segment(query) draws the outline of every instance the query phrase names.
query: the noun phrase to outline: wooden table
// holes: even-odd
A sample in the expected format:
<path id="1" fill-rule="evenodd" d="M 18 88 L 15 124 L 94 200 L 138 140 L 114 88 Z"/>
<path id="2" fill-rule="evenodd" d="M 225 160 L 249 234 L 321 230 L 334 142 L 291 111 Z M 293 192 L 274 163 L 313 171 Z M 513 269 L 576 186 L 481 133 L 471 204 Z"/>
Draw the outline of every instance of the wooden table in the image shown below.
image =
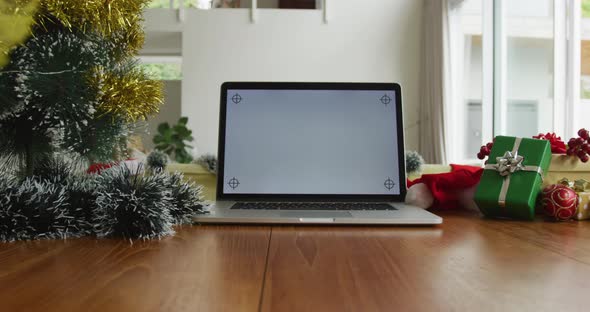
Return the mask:
<path id="1" fill-rule="evenodd" d="M 151 242 L 111 240 L 75 239 L 64 241 L 43 241 L 0 244 L 0 311 L 320 311 L 590 311 L 590 222 L 572 222 L 566 223 L 498 221 L 483 219 L 473 212 L 440 213 L 446 220 L 442 226 L 430 227 L 198 226 L 179 229 L 177 236 Z"/>

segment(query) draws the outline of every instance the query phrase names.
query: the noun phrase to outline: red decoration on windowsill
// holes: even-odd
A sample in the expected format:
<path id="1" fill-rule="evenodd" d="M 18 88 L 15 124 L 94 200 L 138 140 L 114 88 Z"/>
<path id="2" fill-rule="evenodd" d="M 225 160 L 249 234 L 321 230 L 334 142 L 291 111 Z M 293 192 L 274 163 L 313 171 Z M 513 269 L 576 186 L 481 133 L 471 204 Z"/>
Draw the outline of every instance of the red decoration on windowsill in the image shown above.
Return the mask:
<path id="1" fill-rule="evenodd" d="M 105 163 L 97 163 L 90 165 L 86 172 L 89 174 L 99 174 L 103 171 L 117 165 L 123 164 L 129 168 L 133 172 L 138 172 L 138 173 L 142 171 L 142 169 L 141 165 L 139 161 L 133 158 L 130 158 L 126 160 L 121 162 Z"/>
<path id="2" fill-rule="evenodd" d="M 534 140 L 535 139 L 547 140 L 550 141 L 551 149 L 552 154 L 566 154 L 566 150 L 567 150 L 565 142 L 558 136 L 554 133 L 549 132 L 545 134 L 540 133 L 536 136 L 533 136 Z"/>
<path id="3" fill-rule="evenodd" d="M 568 143 L 568 147 L 565 153 L 570 156 L 577 156 L 581 161 L 585 163 L 590 160 L 590 132 L 583 128 L 578 131 L 578 138 L 571 138 Z"/>
<path id="4" fill-rule="evenodd" d="M 476 206 L 473 200 L 473 195 L 482 175 L 483 169 L 479 167 L 463 165 L 451 164 L 451 172 L 435 174 L 425 174 L 413 181 L 408 180 L 407 183 L 409 189 L 406 199 L 406 203 L 426 209 L 450 210 L 463 208 L 477 210 Z M 424 198 L 430 199 L 424 202 Z"/>
<path id="5" fill-rule="evenodd" d="M 88 174 L 99 174 L 104 170 L 108 169 L 117 164 L 115 163 L 97 163 L 90 165 L 90 166 L 87 171 Z"/>
<path id="6" fill-rule="evenodd" d="M 572 147 L 568 148 L 563 140 L 558 136 L 554 133 L 549 133 L 543 134 L 541 133 L 532 137 L 535 139 L 539 139 L 546 140 L 550 141 L 551 149 L 552 154 L 570 154 L 567 150 L 571 149 L 571 155 L 575 155 L 575 153 Z M 483 160 L 490 155 L 490 152 L 493 146 L 493 142 L 491 142 L 481 147 L 479 153 L 477 154 L 477 158 Z M 582 147 L 580 142 L 580 148 L 584 148 L 589 147 L 590 152 L 590 145 Z M 570 145 L 572 144 L 571 140 L 575 141 L 575 139 L 570 140 Z M 585 130 L 581 128 L 580 133 Z M 581 159 L 583 157 L 579 156 Z"/>

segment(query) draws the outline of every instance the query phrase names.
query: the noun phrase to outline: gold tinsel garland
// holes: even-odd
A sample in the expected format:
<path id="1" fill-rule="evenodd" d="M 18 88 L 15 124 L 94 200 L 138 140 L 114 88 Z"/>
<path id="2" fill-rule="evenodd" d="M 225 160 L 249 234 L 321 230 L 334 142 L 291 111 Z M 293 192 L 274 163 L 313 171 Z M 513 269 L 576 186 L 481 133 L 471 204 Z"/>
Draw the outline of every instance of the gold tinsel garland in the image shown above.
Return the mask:
<path id="1" fill-rule="evenodd" d="M 8 54 L 14 46 L 25 40 L 30 33 L 30 27 L 34 20 L 34 15 L 38 5 L 38 0 L 0 0 L 0 69 L 8 63 Z"/>
<path id="2" fill-rule="evenodd" d="M 108 72 L 98 68 L 92 76 L 90 83 L 99 86 L 100 94 L 100 98 L 98 108 L 99 113 L 104 114 L 109 114 L 123 118 L 126 122 L 134 122 L 146 120 L 151 115 L 158 113 L 163 101 L 162 83 L 148 78 L 145 72 L 137 68 L 123 74 L 115 72 Z"/>
<path id="3" fill-rule="evenodd" d="M 64 26 L 70 29 L 79 29 L 83 32 L 94 31 L 110 39 L 116 44 L 122 47 L 126 54 L 131 55 L 135 54 L 142 47 L 144 40 L 144 32 L 142 26 L 142 13 L 147 4 L 151 0 L 41 0 L 42 14 L 38 22 L 43 25 L 49 21 L 57 20 Z"/>

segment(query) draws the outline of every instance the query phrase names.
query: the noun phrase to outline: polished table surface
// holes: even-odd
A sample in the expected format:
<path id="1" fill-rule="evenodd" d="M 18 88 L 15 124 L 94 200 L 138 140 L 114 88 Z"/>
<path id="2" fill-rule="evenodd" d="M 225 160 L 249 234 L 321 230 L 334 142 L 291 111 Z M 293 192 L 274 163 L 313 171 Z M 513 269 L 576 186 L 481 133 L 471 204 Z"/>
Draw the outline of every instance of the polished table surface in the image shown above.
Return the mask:
<path id="1" fill-rule="evenodd" d="M 523 222 L 488 220 L 472 212 L 443 212 L 444 224 L 436 227 L 213 226 L 208 225 L 179 228 L 176 236 L 156 241 L 138 241 L 75 239 L 64 241 L 39 241 L 0 244 L 0 311 L 590 311 L 590 222 Z"/>

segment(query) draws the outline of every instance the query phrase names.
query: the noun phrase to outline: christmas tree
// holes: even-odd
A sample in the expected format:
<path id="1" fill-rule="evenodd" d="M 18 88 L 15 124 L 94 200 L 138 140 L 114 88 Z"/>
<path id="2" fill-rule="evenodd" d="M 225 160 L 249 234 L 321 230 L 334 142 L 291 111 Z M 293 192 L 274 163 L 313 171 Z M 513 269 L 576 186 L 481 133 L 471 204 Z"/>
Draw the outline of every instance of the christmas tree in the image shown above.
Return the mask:
<path id="1" fill-rule="evenodd" d="M 25 0 L 12 1 L 11 10 L 25 16 L 29 13 L 33 23 L 30 36 L 25 43 L 9 51 L 10 62 L 0 70 L 0 156 L 19 167 L 24 175 L 31 175 L 37 162 L 45 161 L 52 154 L 61 153 L 83 157 L 91 162 L 108 161 L 124 157 L 126 153 L 126 140 L 136 123 L 157 112 L 162 102 L 162 93 L 160 83 L 149 79 L 146 74 L 136 66 L 134 58 L 143 43 L 144 36 L 141 17 L 148 0 L 40 0 L 36 12 L 28 9 L 34 2 Z"/>
<path id="2" fill-rule="evenodd" d="M 142 13 L 149 0 L 0 0 L 0 241 L 48 238 L 60 238 L 93 235 L 97 237 L 153 238 L 171 234 L 175 224 L 191 224 L 193 214 L 202 212 L 201 187 L 185 182 L 181 174 L 168 174 L 164 169 L 165 161 L 151 162 L 153 168 L 133 170 L 122 164 L 95 174 L 86 173 L 89 164 L 102 163 L 112 164 L 127 158 L 127 140 L 137 124 L 157 112 L 162 102 L 161 82 L 151 80 L 136 64 L 134 58 L 143 44 Z"/>

